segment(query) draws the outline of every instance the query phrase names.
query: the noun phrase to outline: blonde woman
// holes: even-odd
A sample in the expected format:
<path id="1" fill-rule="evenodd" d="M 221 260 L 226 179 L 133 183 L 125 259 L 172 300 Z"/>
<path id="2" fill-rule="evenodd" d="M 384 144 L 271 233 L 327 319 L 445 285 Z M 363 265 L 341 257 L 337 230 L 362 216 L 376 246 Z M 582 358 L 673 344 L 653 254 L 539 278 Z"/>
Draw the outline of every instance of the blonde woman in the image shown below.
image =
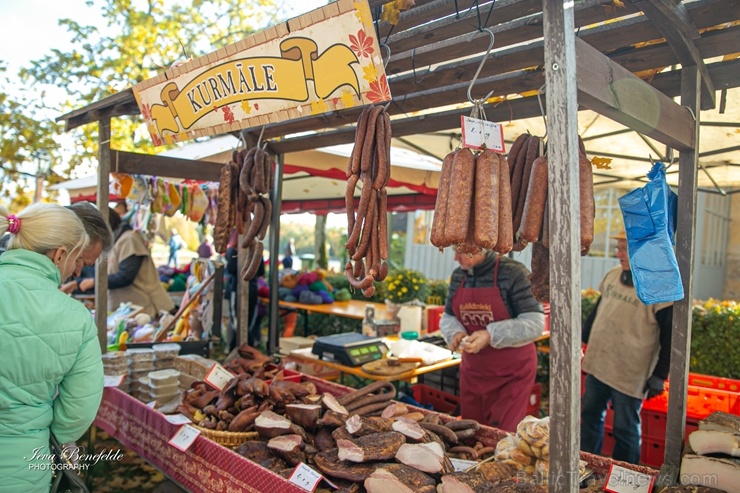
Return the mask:
<path id="1" fill-rule="evenodd" d="M 62 443 L 76 441 L 92 423 L 100 403 L 103 389 L 103 373 L 100 347 L 93 319 L 85 307 L 59 290 L 61 280 L 71 275 L 88 241 L 83 224 L 72 211 L 54 204 L 36 204 L 13 216 L 0 205 L 0 235 L 9 232 L 8 250 L 0 257 L 0 401 L 0 491 L 27 492 L 49 492 L 51 477 L 49 444 L 50 432 Z"/>

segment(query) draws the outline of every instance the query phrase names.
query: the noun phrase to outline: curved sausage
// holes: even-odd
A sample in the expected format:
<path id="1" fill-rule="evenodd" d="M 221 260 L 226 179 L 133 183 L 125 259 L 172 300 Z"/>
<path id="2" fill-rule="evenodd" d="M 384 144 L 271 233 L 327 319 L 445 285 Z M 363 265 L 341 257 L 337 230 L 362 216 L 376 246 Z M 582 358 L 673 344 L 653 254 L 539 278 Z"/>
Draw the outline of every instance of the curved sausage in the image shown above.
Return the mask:
<path id="1" fill-rule="evenodd" d="M 496 245 L 498 236 L 498 198 L 499 160 L 497 154 L 487 149 L 477 155 L 475 171 L 475 195 L 474 222 L 474 238 L 475 244 L 484 249 L 490 250 Z"/>
<path id="2" fill-rule="evenodd" d="M 465 241 L 469 227 L 474 187 L 475 169 L 475 158 L 470 148 L 464 148 L 455 154 L 453 161 L 452 173 L 455 181 L 455 189 L 454 200 L 448 202 L 447 218 L 445 226 L 445 238 L 453 244 L 459 244 Z"/>
<path id="3" fill-rule="evenodd" d="M 369 183 L 369 179 L 366 175 L 362 177 L 363 182 L 363 186 L 357 211 L 355 222 L 351 231 L 348 230 L 349 237 L 345 247 L 349 255 L 353 255 L 356 251 L 357 246 L 360 239 L 360 235 L 362 228 L 363 221 L 367 213 L 370 201 L 372 189 Z"/>
<path id="4" fill-rule="evenodd" d="M 518 232 L 518 237 L 529 242 L 535 242 L 539 239 L 543 222 L 548 190 L 548 161 L 546 156 L 541 156 L 536 159 L 532 166 L 530 178 L 520 226 Z"/>
<path id="5" fill-rule="evenodd" d="M 438 424 L 434 424 L 427 422 L 422 421 L 418 423 L 421 427 L 438 435 L 444 440 L 449 443 L 456 444 L 459 442 L 458 438 L 455 432 L 443 425 Z"/>
<path id="6" fill-rule="evenodd" d="M 362 221 L 362 234 L 361 239 L 356 251 L 352 256 L 352 260 L 359 260 L 366 255 L 373 234 L 372 227 L 376 211 L 377 199 L 377 192 L 370 187 L 370 197 L 367 212 Z M 355 229 L 359 229 L 360 218 L 358 213 L 358 217 L 356 220 Z"/>
<path id="7" fill-rule="evenodd" d="M 384 389 L 387 391 L 387 394 L 391 394 L 391 400 L 396 394 L 396 390 L 392 383 L 385 381 L 378 381 L 356 390 L 338 398 L 337 402 L 341 405 L 346 407 L 350 403 L 368 394 L 381 391 Z"/>
<path id="8" fill-rule="evenodd" d="M 376 290 L 375 285 L 371 284 L 368 288 L 362 289 L 361 292 L 362 293 L 364 297 L 369 298 L 373 296 L 374 295 Z"/>
<path id="9" fill-rule="evenodd" d="M 531 270 L 530 280 L 532 293 L 535 299 L 541 303 L 550 302 L 549 260 L 549 250 L 538 243 L 534 243 L 532 251 Z"/>
<path id="10" fill-rule="evenodd" d="M 268 197 L 261 197 L 261 201 L 264 209 L 262 221 L 256 237 L 260 240 L 264 240 L 267 230 L 267 229 L 271 222 L 272 210 L 272 203 Z"/>
<path id="11" fill-rule="evenodd" d="M 527 143 L 527 150 L 525 164 L 523 169 L 517 197 L 516 208 L 513 215 L 513 231 L 518 232 L 527 195 L 532 166 L 535 160 L 539 156 L 540 146 L 540 138 L 536 136 L 531 136 Z"/>
<path id="12" fill-rule="evenodd" d="M 356 278 L 353 272 L 353 268 L 351 262 L 348 262 L 345 268 L 345 273 L 350 285 L 354 288 L 363 290 L 369 288 L 374 280 L 373 276 L 365 276 L 361 279 Z"/>
<path id="13" fill-rule="evenodd" d="M 521 186 L 521 181 L 526 163 L 528 144 L 531 136 L 527 134 L 527 138 L 521 149 L 517 154 L 513 163 L 507 160 L 509 164 L 510 171 L 512 218 L 513 219 L 515 215 Z"/>
<path id="14" fill-rule="evenodd" d="M 593 186 L 593 177 L 592 164 L 584 154 L 579 154 L 579 178 L 580 208 L 580 238 L 581 250 L 583 251 L 590 247 L 593 240 L 594 232 L 595 204 Z"/>
<path id="15" fill-rule="evenodd" d="M 478 451 L 476 451 L 473 447 L 463 446 L 457 446 L 449 448 L 448 453 L 458 453 L 467 454 L 470 458 L 470 460 L 477 460 L 479 457 Z"/>
<path id="16" fill-rule="evenodd" d="M 507 159 L 508 167 L 511 173 L 513 172 L 515 163 L 519 155 L 523 148 L 526 149 L 524 146 L 529 137 L 529 133 L 523 133 L 516 138 L 510 149 Z M 509 181 L 514 177 L 509 176 Z"/>
<path id="17" fill-rule="evenodd" d="M 377 281 L 382 281 L 387 277 L 389 269 L 388 264 L 384 261 L 382 261 L 380 267 L 378 276 L 376 278 Z"/>
<path id="18" fill-rule="evenodd" d="M 447 422 L 445 425 L 452 430 L 457 431 L 472 428 L 476 430 L 480 430 L 480 424 L 477 420 L 471 419 L 460 419 Z"/>
<path id="19" fill-rule="evenodd" d="M 501 255 L 505 255 L 511 251 L 513 243 L 512 208 L 510 182 L 508 178 L 509 174 L 508 161 L 499 155 L 499 204 L 498 208 L 499 214 L 498 227 L 499 225 L 497 244 L 492 249 Z"/>
<path id="20" fill-rule="evenodd" d="M 455 154 L 459 151 L 454 151 L 445 156 L 442 166 L 441 171 L 437 194 L 430 238 L 430 242 L 435 246 L 442 249 L 452 244 L 448 241 L 445 235 L 445 226 L 447 219 L 447 213 L 449 197 L 449 192 L 452 174 L 453 161 Z"/>
<path id="21" fill-rule="evenodd" d="M 253 193 L 253 188 L 251 184 L 251 172 L 254 165 L 254 155 L 256 151 L 256 147 L 253 147 L 248 150 L 241 167 L 239 178 L 239 183 L 241 192 L 247 195 Z"/>
<path id="22" fill-rule="evenodd" d="M 379 260 L 387 260 L 389 253 L 387 218 L 387 191 L 384 187 L 380 189 L 378 199 L 378 226 L 377 231 L 379 242 Z"/>
<path id="23" fill-rule="evenodd" d="M 384 187 L 390 172 L 390 149 L 387 141 L 386 134 L 390 132 L 390 122 L 386 119 L 387 115 L 386 111 L 382 111 L 377 120 L 376 129 L 376 144 L 377 168 L 373 183 L 373 189 L 378 190 Z"/>
<path id="24" fill-rule="evenodd" d="M 265 171 L 265 159 L 266 153 L 262 148 L 258 148 L 254 157 L 253 178 L 252 185 L 256 193 L 263 194 L 267 192 L 267 185 Z"/>
<path id="25" fill-rule="evenodd" d="M 353 174 L 349 177 L 345 194 L 345 202 L 346 210 L 348 221 L 348 231 L 352 231 L 354 227 L 355 220 L 354 199 L 354 190 L 359 179 L 359 174 Z"/>
<path id="26" fill-rule="evenodd" d="M 264 218 L 264 206 L 263 201 L 259 200 L 254 203 L 254 215 L 252 219 L 248 229 L 245 235 L 242 243 L 242 247 L 245 248 L 256 238 L 259 231 L 262 225 Z"/>
<path id="27" fill-rule="evenodd" d="M 360 165 L 361 153 L 366 133 L 369 113 L 373 106 L 369 105 L 364 108 L 359 117 L 357 123 L 353 149 L 348 164 L 346 174 L 348 178 L 353 174 L 358 174 L 360 170 Z"/>
<path id="28" fill-rule="evenodd" d="M 378 116 L 383 109 L 382 105 L 373 106 L 369 113 L 364 140 L 362 147 L 360 165 L 360 171 L 364 173 L 369 172 L 372 166 L 374 151 L 377 146 L 376 143 L 376 128 L 378 121 Z M 366 184 L 363 177 L 363 184 L 371 187 L 371 178 Z"/>

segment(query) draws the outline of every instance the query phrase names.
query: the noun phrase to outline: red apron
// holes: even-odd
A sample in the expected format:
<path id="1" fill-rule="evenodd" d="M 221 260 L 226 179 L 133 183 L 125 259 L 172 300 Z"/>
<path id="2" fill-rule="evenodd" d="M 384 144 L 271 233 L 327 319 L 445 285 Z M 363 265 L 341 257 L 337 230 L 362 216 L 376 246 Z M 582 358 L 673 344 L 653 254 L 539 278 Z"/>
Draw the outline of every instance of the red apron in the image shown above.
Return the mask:
<path id="1" fill-rule="evenodd" d="M 475 354 L 463 352 L 460 370 L 460 392 L 461 414 L 463 418 L 475 419 L 481 423 L 512 432 L 516 431 L 516 426 L 525 416 L 536 374 L 537 366 L 536 348 L 534 343 L 521 347 L 498 349 L 489 346 Z M 511 318 L 502 298 L 497 282 L 499 259 L 497 256 L 494 267 L 494 286 L 486 288 L 465 288 L 466 276 L 464 277 L 452 300 L 452 308 L 456 317 L 470 334 L 478 330 L 484 330 L 489 323 Z"/>

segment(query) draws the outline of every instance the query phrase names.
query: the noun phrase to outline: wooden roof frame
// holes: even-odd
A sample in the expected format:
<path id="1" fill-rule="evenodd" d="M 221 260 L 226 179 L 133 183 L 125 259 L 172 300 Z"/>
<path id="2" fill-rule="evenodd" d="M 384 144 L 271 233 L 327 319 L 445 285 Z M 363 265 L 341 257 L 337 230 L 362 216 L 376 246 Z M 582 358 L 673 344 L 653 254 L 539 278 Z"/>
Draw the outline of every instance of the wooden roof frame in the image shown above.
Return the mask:
<path id="1" fill-rule="evenodd" d="M 460 115 L 471 111 L 464 93 L 488 41 L 483 37 L 467 40 L 488 19 L 496 38 L 494 51 L 478 81 L 478 90 L 507 96 L 507 101 L 484 105 L 489 119 L 502 121 L 537 116 L 541 110 L 531 92 L 545 86 L 548 120 L 548 150 L 551 168 L 549 176 L 551 240 L 550 260 L 552 337 L 550 491 L 578 491 L 578 457 L 580 346 L 580 262 L 576 116 L 579 105 L 599 112 L 680 151 L 676 252 L 685 293 L 692 293 L 697 179 L 698 111 L 714 107 L 714 90 L 740 86 L 736 61 L 705 63 L 705 59 L 740 51 L 740 27 L 715 27 L 728 22 L 728 14 L 740 11 L 740 0 L 701 0 L 685 4 L 672 0 L 624 0 L 624 8 L 611 8 L 612 0 L 580 0 L 566 10 L 563 0 L 416 0 L 416 5 L 402 13 L 396 26 L 378 22 L 378 37 L 392 50 L 387 70 L 393 101 L 391 108 L 394 137 L 457 127 Z M 678 475 L 684 432 L 691 319 L 691 295 L 674 304 L 671 380 L 665 459 L 659 484 L 674 483 Z M 352 141 L 359 107 L 286 122 L 274 122 L 259 129 L 248 129 L 243 133 L 251 139 L 264 130 L 264 138 L 284 137 L 269 145 L 277 154 Z M 98 200 L 107 206 L 107 179 L 110 163 L 110 118 L 139 113 L 129 89 L 60 117 L 68 130 L 97 120 L 100 125 L 100 160 Z M 649 123 L 643 109 L 647 97 L 661 113 Z M 376 19 L 385 0 L 369 0 Z M 277 233 L 271 228 L 272 255 L 277 255 Z M 271 326 L 270 349 L 276 349 L 276 331 Z M 630 84 L 634 91 L 619 90 L 618 80 Z M 98 262 L 98 280 L 103 281 L 106 272 Z M 277 303 L 271 303 L 272 320 L 277 320 Z M 310 136 L 290 136 L 308 130 L 318 132 Z M 662 69 L 680 64 L 683 68 L 660 73 Z M 276 180 L 276 198 L 279 202 L 281 180 Z M 636 77 L 632 72 L 641 72 L 650 82 Z M 432 63 L 439 64 L 436 70 L 427 70 Z M 105 293 L 106 282 L 97 285 Z M 671 99 L 680 95 L 680 105 Z M 98 310 L 104 321 L 105 310 Z"/>

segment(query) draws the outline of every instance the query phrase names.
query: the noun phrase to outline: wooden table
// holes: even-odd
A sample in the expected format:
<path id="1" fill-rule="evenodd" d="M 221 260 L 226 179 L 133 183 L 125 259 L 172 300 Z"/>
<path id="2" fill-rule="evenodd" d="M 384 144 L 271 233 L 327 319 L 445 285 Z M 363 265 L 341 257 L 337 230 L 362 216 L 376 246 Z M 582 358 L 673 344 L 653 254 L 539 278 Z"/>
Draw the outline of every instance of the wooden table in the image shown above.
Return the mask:
<path id="1" fill-rule="evenodd" d="M 400 373 L 391 375 L 382 375 L 367 373 L 360 367 L 352 367 L 340 364 L 338 362 L 309 357 L 298 353 L 292 352 L 289 357 L 307 364 L 317 364 L 338 371 L 340 376 L 340 383 L 343 383 L 345 374 L 368 380 L 383 381 L 401 381 L 413 384 L 417 382 L 417 377 L 420 375 L 456 366 L 461 363 L 461 358 L 453 358 L 426 366 L 420 366 L 415 369 Z"/>
<path id="2" fill-rule="evenodd" d="M 292 310 L 298 310 L 302 312 L 304 321 L 304 331 L 303 335 L 307 336 L 309 332 L 308 321 L 308 315 L 311 313 L 318 313 L 359 320 L 365 319 L 366 306 L 372 306 L 375 310 L 375 318 L 380 320 L 387 318 L 385 304 L 358 300 L 350 300 L 348 301 L 335 301 L 334 303 L 322 304 L 306 304 L 295 302 L 279 301 L 279 306 L 283 311 Z M 260 298 L 264 303 L 269 303 L 268 298 Z"/>

